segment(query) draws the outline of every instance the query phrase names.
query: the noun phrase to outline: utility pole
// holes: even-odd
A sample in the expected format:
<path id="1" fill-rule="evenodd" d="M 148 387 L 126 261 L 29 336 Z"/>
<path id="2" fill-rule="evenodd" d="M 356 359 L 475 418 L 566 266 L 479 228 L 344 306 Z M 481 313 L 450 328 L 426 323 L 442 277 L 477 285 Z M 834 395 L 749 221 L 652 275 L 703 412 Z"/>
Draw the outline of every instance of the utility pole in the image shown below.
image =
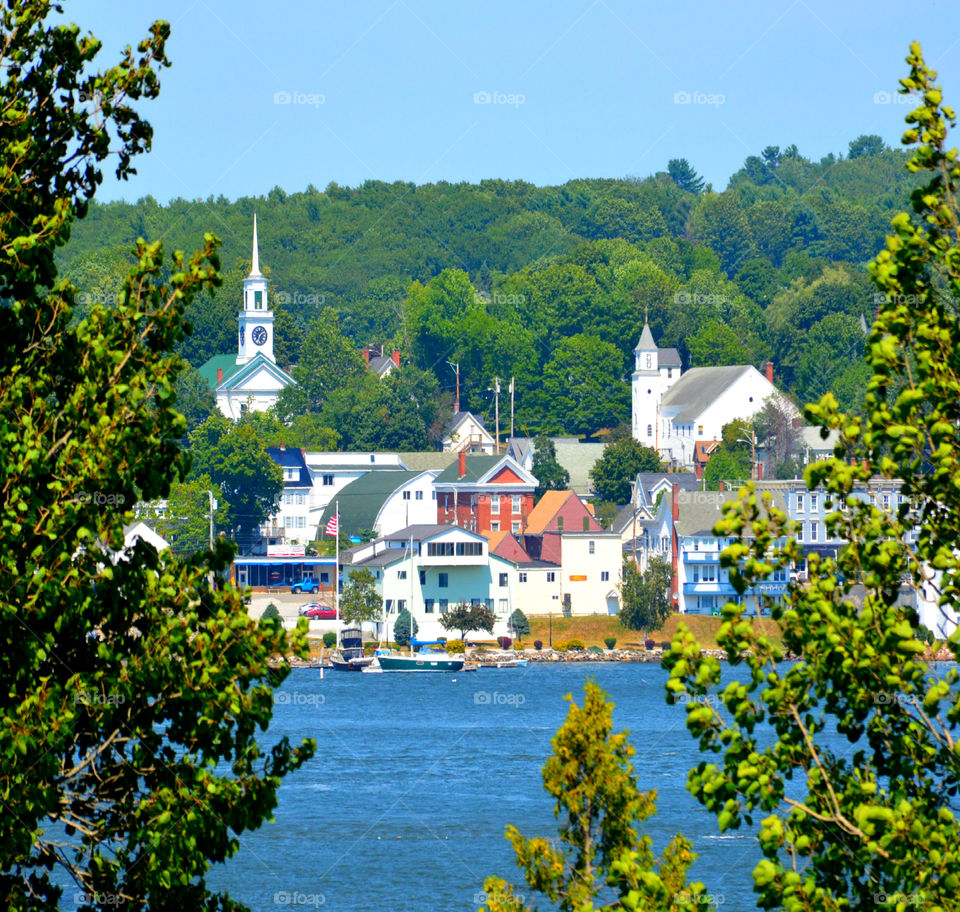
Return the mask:
<path id="1" fill-rule="evenodd" d="M 510 434 L 512 440 L 514 437 L 514 404 L 515 382 L 515 378 L 511 377 L 510 385 L 509 389 L 511 398 L 511 411 Z"/>
<path id="2" fill-rule="evenodd" d="M 496 452 L 499 456 L 500 453 L 499 434 L 499 405 L 500 383 L 500 377 L 494 377 L 494 385 L 493 390 L 495 398 L 495 430 Z"/>
<path id="3" fill-rule="evenodd" d="M 738 442 L 748 443 L 751 447 L 751 480 L 757 480 L 756 446 L 757 440 L 755 432 L 752 428 L 748 432 L 745 428 L 738 438 Z"/>
<path id="4" fill-rule="evenodd" d="M 454 409 L 454 415 L 459 414 L 460 410 L 459 387 L 460 389 L 460 367 L 459 362 L 454 363 L 454 362 L 448 360 L 447 362 L 455 372 L 456 378 L 456 389 Z"/>
<path id="5" fill-rule="evenodd" d="M 214 544 L 214 512 L 217 506 L 212 490 L 208 490 L 209 506 L 209 546 L 212 551 Z"/>

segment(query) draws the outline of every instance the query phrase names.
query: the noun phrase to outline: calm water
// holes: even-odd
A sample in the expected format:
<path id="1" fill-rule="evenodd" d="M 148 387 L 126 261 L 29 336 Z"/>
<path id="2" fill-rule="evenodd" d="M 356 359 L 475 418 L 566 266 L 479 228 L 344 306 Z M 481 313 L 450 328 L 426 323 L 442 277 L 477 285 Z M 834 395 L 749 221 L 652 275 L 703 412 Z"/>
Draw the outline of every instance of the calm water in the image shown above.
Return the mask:
<path id="1" fill-rule="evenodd" d="M 241 852 L 225 867 L 211 873 L 210 883 L 257 910 L 320 908 L 339 910 L 388 909 L 430 912 L 477 909 L 484 878 L 495 873 L 521 885 L 523 881 L 502 831 L 511 822 L 526 835 L 555 836 L 557 827 L 550 799 L 542 789 L 541 768 L 551 750 L 550 740 L 566 716 L 565 694 L 574 691 L 581 703 L 584 678 L 591 674 L 615 699 L 615 728 L 629 728 L 637 752 L 634 763 L 641 787 L 658 790 L 658 814 L 644 825 L 659 853 L 677 830 L 683 830 L 701 856 L 692 871 L 722 903 L 723 912 L 753 908 L 750 872 L 758 857 L 755 840 L 743 831 L 719 835 L 713 818 L 685 790 L 686 770 L 700 758 L 684 726 L 685 708 L 664 704 L 664 673 L 656 664 L 572 665 L 478 671 L 453 675 L 359 675 L 295 669 L 279 691 L 270 739 L 315 737 L 318 756 L 281 786 L 275 823 L 243 836 Z"/>

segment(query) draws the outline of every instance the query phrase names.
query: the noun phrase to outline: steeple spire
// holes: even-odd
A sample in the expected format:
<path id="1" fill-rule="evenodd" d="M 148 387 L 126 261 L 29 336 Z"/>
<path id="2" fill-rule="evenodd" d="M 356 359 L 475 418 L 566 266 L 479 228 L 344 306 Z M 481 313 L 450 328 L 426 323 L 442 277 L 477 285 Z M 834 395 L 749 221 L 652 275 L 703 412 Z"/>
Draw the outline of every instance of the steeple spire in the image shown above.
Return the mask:
<path id="1" fill-rule="evenodd" d="M 252 265 L 250 275 L 255 276 L 260 276 L 258 250 L 257 223 L 256 213 L 254 213 L 252 250 Z"/>

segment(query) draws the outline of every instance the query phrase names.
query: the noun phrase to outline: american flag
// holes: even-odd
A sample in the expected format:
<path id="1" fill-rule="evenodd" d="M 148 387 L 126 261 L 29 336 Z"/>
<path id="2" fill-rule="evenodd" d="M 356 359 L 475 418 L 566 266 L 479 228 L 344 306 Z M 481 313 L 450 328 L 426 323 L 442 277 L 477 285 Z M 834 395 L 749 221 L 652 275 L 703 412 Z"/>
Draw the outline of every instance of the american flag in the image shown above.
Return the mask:
<path id="1" fill-rule="evenodd" d="M 326 534 L 333 536 L 337 535 L 338 529 L 338 518 L 335 514 L 328 522 L 325 529 Z"/>

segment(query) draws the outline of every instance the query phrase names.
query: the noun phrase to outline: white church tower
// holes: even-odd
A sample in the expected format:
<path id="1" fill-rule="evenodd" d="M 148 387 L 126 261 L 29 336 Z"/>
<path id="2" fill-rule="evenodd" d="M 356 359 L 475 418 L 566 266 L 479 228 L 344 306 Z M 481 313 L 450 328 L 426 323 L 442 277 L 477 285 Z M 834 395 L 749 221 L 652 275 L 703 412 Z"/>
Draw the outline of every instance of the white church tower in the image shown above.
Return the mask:
<path id="1" fill-rule="evenodd" d="M 256 214 L 254 213 L 251 273 L 243 280 L 243 307 L 238 316 L 239 328 L 237 365 L 246 364 L 257 353 L 261 353 L 271 361 L 275 362 L 274 349 L 274 314 L 269 308 L 267 293 L 267 279 L 260 273 L 259 262 Z"/>
<path id="2" fill-rule="evenodd" d="M 662 349 L 657 346 L 647 322 L 645 321 L 640 339 L 635 349 L 635 369 L 632 375 L 632 436 L 642 444 L 658 450 L 663 446 L 663 431 L 660 420 L 660 404 L 664 394 L 681 376 L 681 364 L 678 352 L 675 348 Z"/>

